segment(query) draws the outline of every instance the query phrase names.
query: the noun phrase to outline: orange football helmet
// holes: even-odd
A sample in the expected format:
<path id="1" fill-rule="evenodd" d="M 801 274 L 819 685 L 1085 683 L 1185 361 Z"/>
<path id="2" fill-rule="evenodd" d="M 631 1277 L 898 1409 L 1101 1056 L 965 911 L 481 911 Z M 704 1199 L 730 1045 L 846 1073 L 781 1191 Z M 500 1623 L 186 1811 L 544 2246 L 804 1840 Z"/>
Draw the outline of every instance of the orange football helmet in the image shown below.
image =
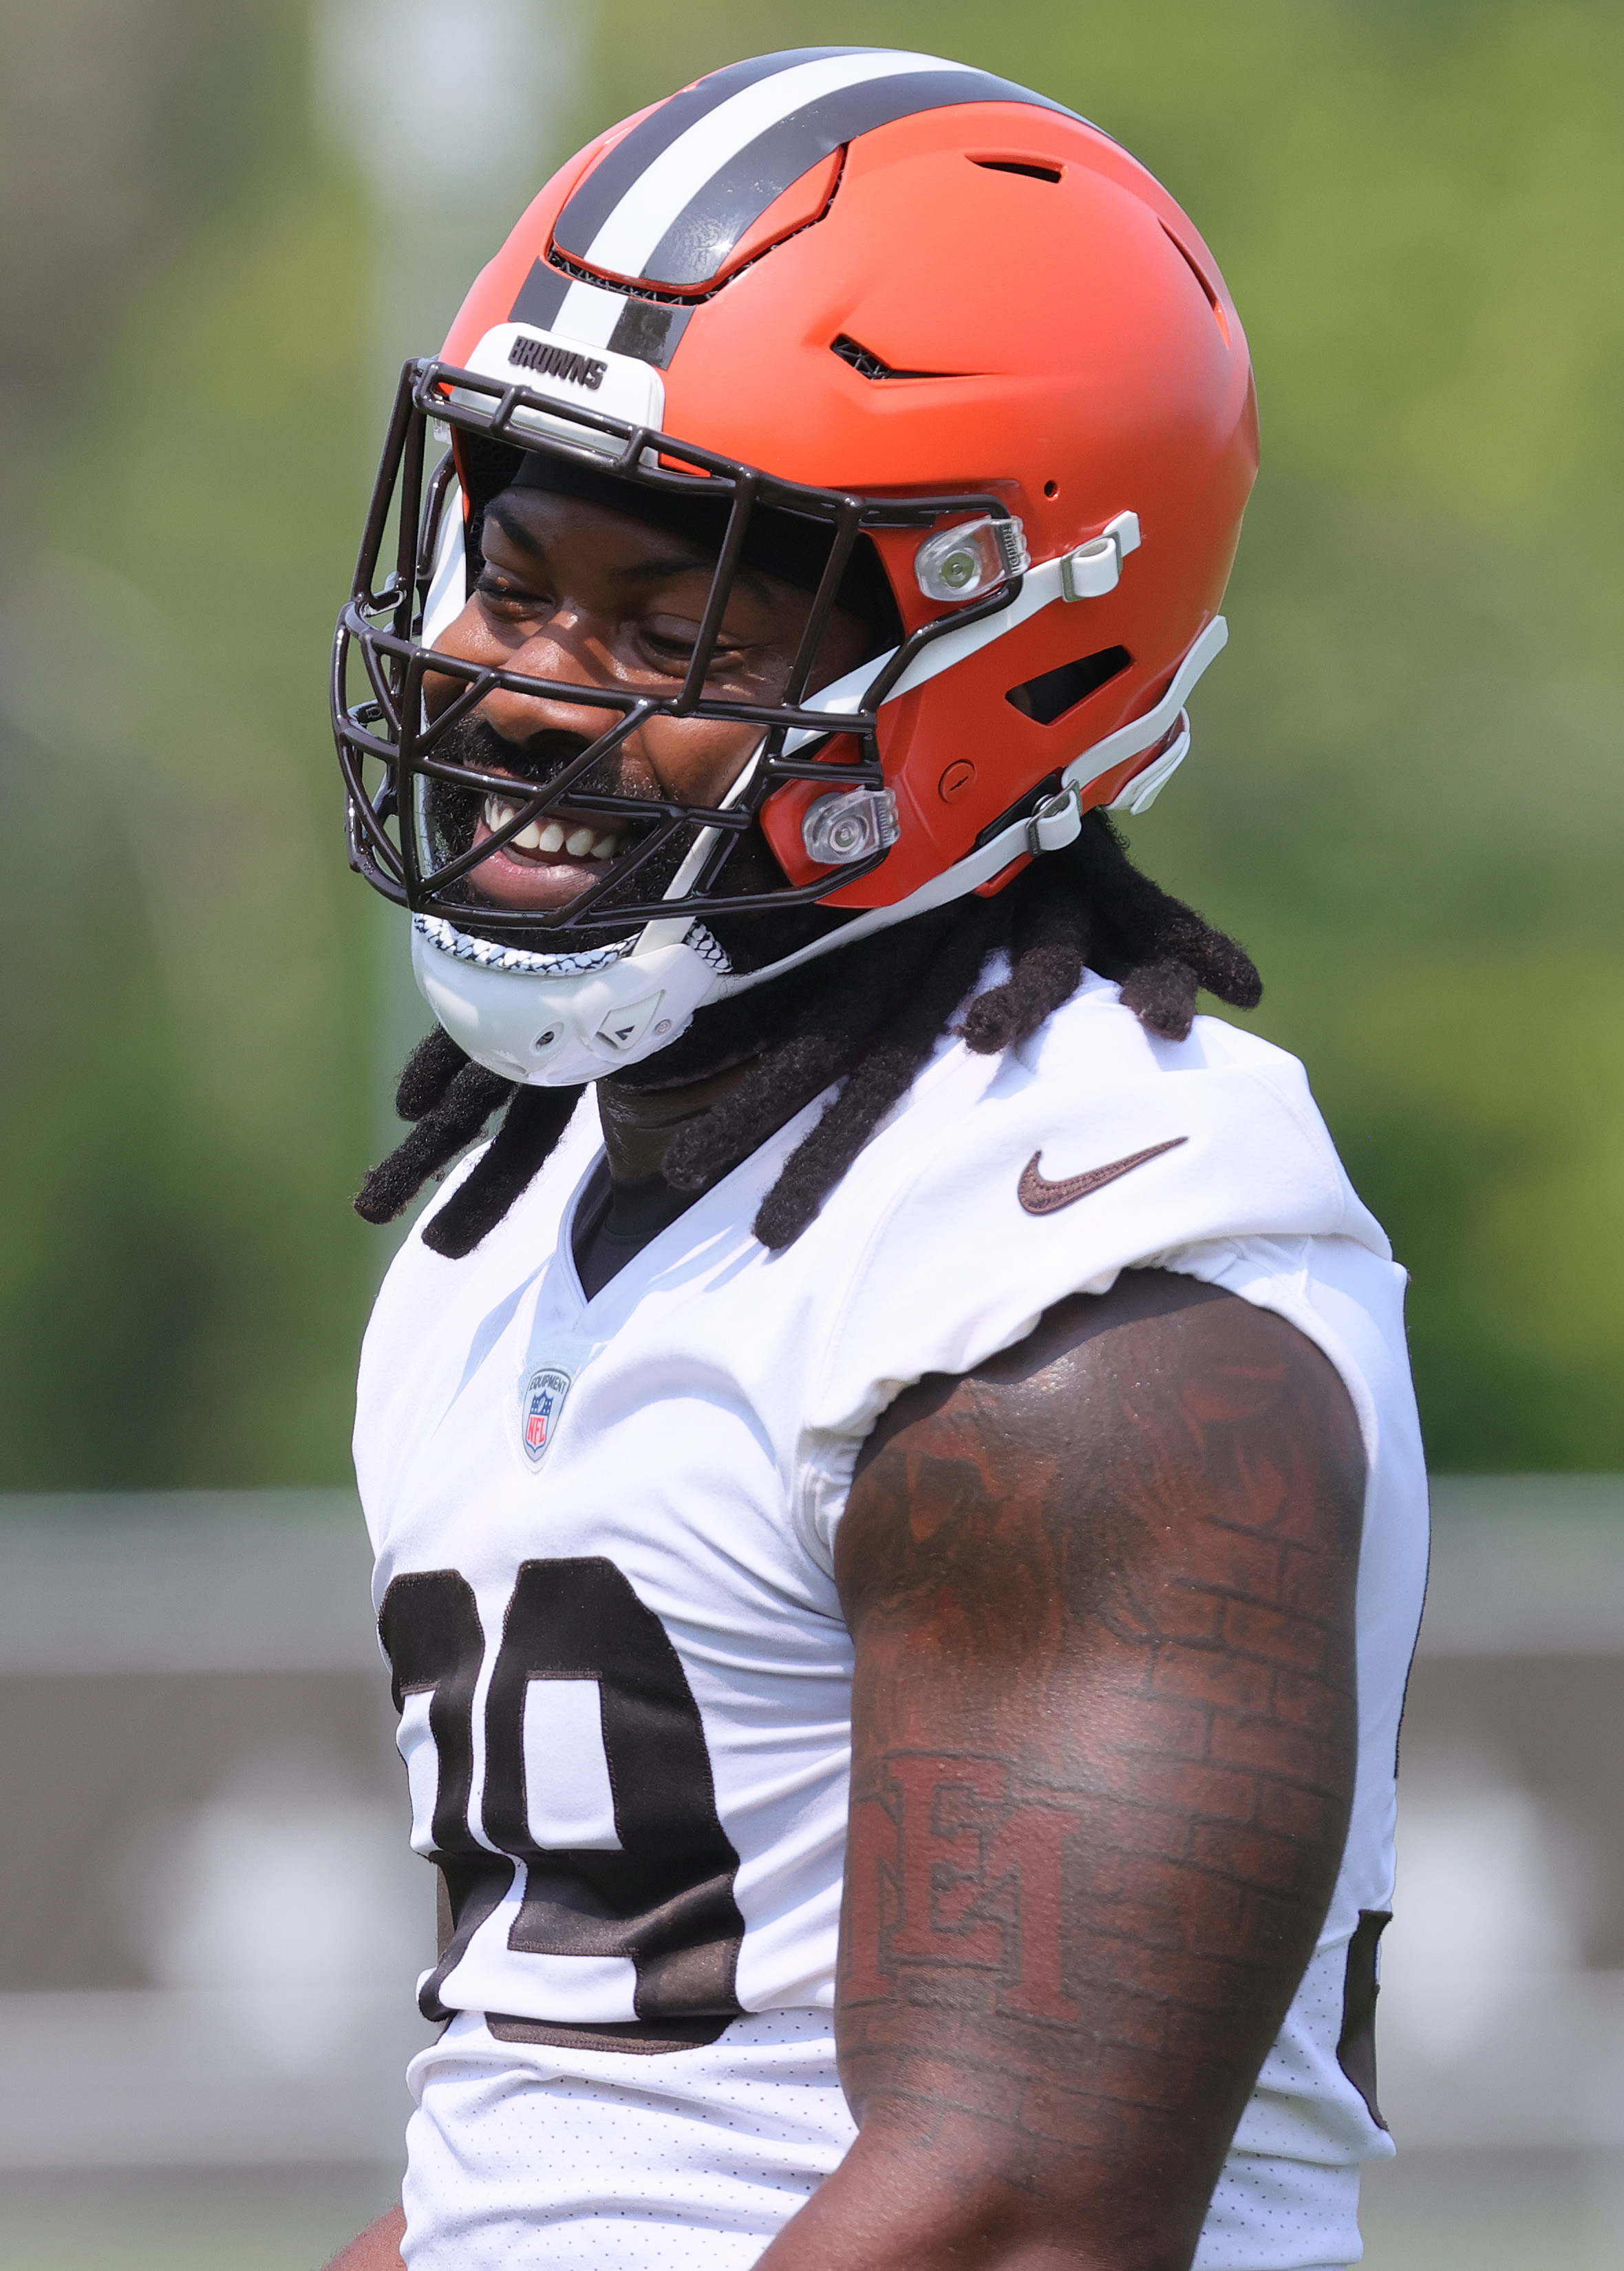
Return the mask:
<path id="1" fill-rule="evenodd" d="M 1218 610 L 1257 460 L 1255 398 L 1245 335 L 1216 263 L 1180 206 L 1117 142 L 1060 104 L 970 67 L 890 50 L 799 49 L 722 69 L 594 139 L 543 189 L 466 297 L 438 357 L 406 366 L 336 655 L 333 705 L 355 866 L 457 957 L 540 975 L 641 949 L 697 938 L 719 968 L 705 920 L 817 902 L 871 929 L 968 890 L 995 889 L 1028 859 L 1071 840 L 1090 806 L 1148 803 L 1188 747 L 1186 695 L 1225 636 Z M 483 505 L 528 453 L 710 510 L 720 542 L 702 637 L 685 680 L 665 695 L 582 689 L 436 659 L 464 690 L 430 722 L 421 689 L 433 642 L 466 602 Z M 496 685 L 602 708 L 605 732 L 510 811 L 502 842 L 564 799 L 629 836 L 610 874 L 546 917 L 480 901 L 472 811 L 515 784 L 451 763 L 440 739 Z M 705 674 L 735 568 L 767 520 L 814 536 L 820 562 L 811 621 L 787 694 L 771 708 L 708 697 Z M 652 711 L 753 719 L 757 751 L 721 806 L 693 807 L 590 793 L 592 767 Z M 901 630 L 890 650 L 831 687 L 806 690 L 822 626 L 865 545 L 878 555 Z M 729 862 L 751 830 L 771 845 L 783 883 L 741 892 Z M 675 843 L 686 854 L 661 897 L 639 891 L 638 871 Z M 451 445 L 428 474 L 430 428 Z"/>

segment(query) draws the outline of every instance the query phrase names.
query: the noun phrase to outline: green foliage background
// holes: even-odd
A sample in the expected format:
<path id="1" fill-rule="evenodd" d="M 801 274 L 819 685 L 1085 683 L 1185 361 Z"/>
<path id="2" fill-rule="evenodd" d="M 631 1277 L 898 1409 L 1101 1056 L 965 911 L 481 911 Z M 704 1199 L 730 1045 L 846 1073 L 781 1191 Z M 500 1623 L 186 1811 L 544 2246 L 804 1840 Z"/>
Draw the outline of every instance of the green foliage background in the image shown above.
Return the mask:
<path id="1" fill-rule="evenodd" d="M 1256 1026 L 1305 1056 L 1352 1173 L 1414 1274 L 1412 1329 L 1433 1463 L 1453 1469 L 1624 1468 L 1624 1046 L 1619 1021 L 1624 793 L 1619 729 L 1624 275 L 1614 242 L 1624 184 L 1624 13 L 1559 0 L 1015 0 L 996 12 L 964 4 L 606 1 L 582 19 L 578 133 L 739 54 L 796 44 L 900 44 L 967 57 L 1057 94 L 1129 144 L 1186 204 L 1223 263 L 1250 331 L 1263 408 L 1265 465 L 1228 604 L 1234 643 L 1200 694 L 1196 757 L 1134 837 L 1142 862 L 1251 944 L 1270 986 Z M 320 1482 L 343 1477 L 353 1356 L 381 1255 L 346 1204 L 380 1133 L 378 1024 L 393 1014 L 378 949 L 405 949 L 345 870 L 324 711 L 327 629 L 347 576 L 376 438 L 376 215 L 311 123 L 307 20 L 287 0 L 0 0 L 13 71 L 0 169 L 0 296 L 11 418 L 0 487 L 0 757 L 5 1230 L 0 1268 L 0 1488 Z"/>

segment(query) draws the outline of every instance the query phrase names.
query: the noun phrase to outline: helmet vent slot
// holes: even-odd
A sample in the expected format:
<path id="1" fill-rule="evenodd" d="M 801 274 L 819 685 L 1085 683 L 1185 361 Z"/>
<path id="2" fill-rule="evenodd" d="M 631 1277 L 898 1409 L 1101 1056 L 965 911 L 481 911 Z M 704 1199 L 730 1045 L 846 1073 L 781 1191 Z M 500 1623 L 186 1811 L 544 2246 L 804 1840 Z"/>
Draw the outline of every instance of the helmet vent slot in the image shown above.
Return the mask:
<path id="1" fill-rule="evenodd" d="M 1040 726 L 1054 724 L 1091 695 L 1131 666 L 1132 657 L 1127 649 L 1116 644 L 1041 674 L 1008 690 L 1005 697 L 1009 704 Z"/>
<path id="2" fill-rule="evenodd" d="M 893 368 L 875 353 L 847 335 L 840 333 L 831 344 L 831 352 L 855 369 L 864 379 L 877 382 L 885 380 L 947 378 L 970 375 L 963 373 Z"/>
<path id="3" fill-rule="evenodd" d="M 1187 264 L 1208 302 L 1226 346 L 1232 344 L 1228 320 L 1218 292 L 1190 250 L 1164 221 L 1160 224 L 1169 241 Z"/>
<path id="4" fill-rule="evenodd" d="M 1063 168 L 1051 163 L 1032 159 L 973 157 L 970 161 L 983 169 L 1022 175 L 1055 185 L 1062 180 Z"/>

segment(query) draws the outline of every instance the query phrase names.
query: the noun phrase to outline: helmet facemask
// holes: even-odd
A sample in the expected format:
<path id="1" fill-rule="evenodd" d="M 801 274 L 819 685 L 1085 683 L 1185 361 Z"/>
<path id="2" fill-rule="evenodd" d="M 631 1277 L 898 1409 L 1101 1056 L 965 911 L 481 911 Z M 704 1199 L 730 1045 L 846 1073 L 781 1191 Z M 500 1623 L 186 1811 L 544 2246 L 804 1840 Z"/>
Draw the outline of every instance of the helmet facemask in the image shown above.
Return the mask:
<path id="1" fill-rule="evenodd" d="M 766 961 L 807 923 L 783 920 L 872 873 L 888 856 L 878 710 L 889 689 L 930 638 L 1009 604 L 1020 589 L 1017 573 L 986 598 L 905 638 L 868 530 L 930 531 L 944 516 L 1010 519 L 1008 504 L 992 494 L 891 497 L 800 486 L 574 400 L 432 361 L 404 370 L 350 600 L 340 619 L 334 662 L 333 721 L 348 793 L 351 863 L 386 897 L 470 937 L 548 957 L 625 949 L 651 923 L 670 940 L 720 916 L 777 917 L 748 961 Z M 697 645 L 683 677 L 656 691 L 528 677 L 433 651 L 466 602 L 487 504 L 523 464 L 539 469 L 530 484 L 594 497 L 657 525 L 697 532 L 714 559 Z M 780 698 L 743 702 L 707 690 L 719 637 L 740 570 L 756 563 L 808 591 L 811 601 Z M 651 718 L 722 719 L 759 729 L 754 753 L 714 805 L 626 792 L 619 750 Z M 614 849 L 570 903 L 547 911 L 503 905 L 480 891 L 479 868 L 493 847 L 553 828 Z M 505 742 L 477 713 L 495 689 L 601 712 L 597 735 L 542 733 L 529 746 Z M 759 818 L 767 800 L 793 782 L 815 782 L 823 793 L 804 839 L 821 871 L 793 883 L 771 853 Z M 831 613 L 855 599 L 875 629 L 875 653 L 832 685 L 808 691 Z M 432 426 L 455 432 L 455 444 L 425 479 Z M 424 678 L 439 681 L 434 705 L 424 704 Z"/>

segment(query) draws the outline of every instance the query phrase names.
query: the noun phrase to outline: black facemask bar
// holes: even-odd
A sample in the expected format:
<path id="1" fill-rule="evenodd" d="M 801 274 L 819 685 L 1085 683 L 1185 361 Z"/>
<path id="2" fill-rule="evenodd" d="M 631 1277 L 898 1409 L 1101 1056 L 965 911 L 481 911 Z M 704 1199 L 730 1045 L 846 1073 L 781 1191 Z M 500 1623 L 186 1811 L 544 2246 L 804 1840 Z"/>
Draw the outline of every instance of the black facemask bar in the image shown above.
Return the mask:
<path id="1" fill-rule="evenodd" d="M 877 737 L 880 704 L 919 653 L 941 636 L 1008 607 L 1020 592 L 1021 577 L 915 632 L 879 665 L 857 708 L 835 713 L 806 707 L 807 683 L 858 540 L 868 529 L 928 528 L 947 515 L 1013 518 L 1006 502 L 987 491 L 893 498 L 789 483 L 726 457 L 577 403 L 428 359 L 405 365 L 366 525 L 353 589 L 337 625 L 332 688 L 332 721 L 346 790 L 350 865 L 391 901 L 489 937 L 570 950 L 658 920 L 774 911 L 811 904 L 873 872 L 888 854 L 884 848 L 801 886 L 729 890 L 726 874 L 767 798 L 790 780 L 815 780 L 829 790 L 883 788 Z M 728 509 L 695 649 L 681 683 L 662 695 L 532 677 L 433 652 L 421 638 L 444 508 L 457 474 L 450 452 L 424 480 L 431 421 L 525 453 L 540 452 L 652 491 Z M 707 695 L 704 690 L 754 512 L 786 510 L 829 527 L 830 548 L 780 703 L 756 703 Z M 722 807 L 611 793 L 592 785 L 592 771 L 653 716 L 731 720 L 756 726 L 764 738 L 747 781 Z M 565 906 L 550 911 L 503 906 L 480 897 L 471 879 L 489 853 L 563 804 L 606 829 L 629 830 L 629 846 Z M 498 689 L 605 711 L 604 731 L 535 784 L 449 757 L 446 738 Z M 711 830 L 715 838 L 681 897 L 642 897 L 634 879 L 654 861 L 667 870 Z M 425 718 L 421 686 L 426 673 L 463 683 L 432 723 Z M 476 845 L 473 813 L 490 797 L 514 809 Z M 831 762 L 817 753 L 836 737 L 852 737 L 860 753 L 851 763 Z M 560 423 L 604 436 L 600 447 L 561 435 Z M 466 845 L 443 817 L 453 806 L 464 813 Z M 351 674 L 359 661 L 368 696 L 352 701 Z M 816 737 L 786 756 L 783 744 L 796 731 Z M 393 521 L 393 564 L 379 580 Z"/>

